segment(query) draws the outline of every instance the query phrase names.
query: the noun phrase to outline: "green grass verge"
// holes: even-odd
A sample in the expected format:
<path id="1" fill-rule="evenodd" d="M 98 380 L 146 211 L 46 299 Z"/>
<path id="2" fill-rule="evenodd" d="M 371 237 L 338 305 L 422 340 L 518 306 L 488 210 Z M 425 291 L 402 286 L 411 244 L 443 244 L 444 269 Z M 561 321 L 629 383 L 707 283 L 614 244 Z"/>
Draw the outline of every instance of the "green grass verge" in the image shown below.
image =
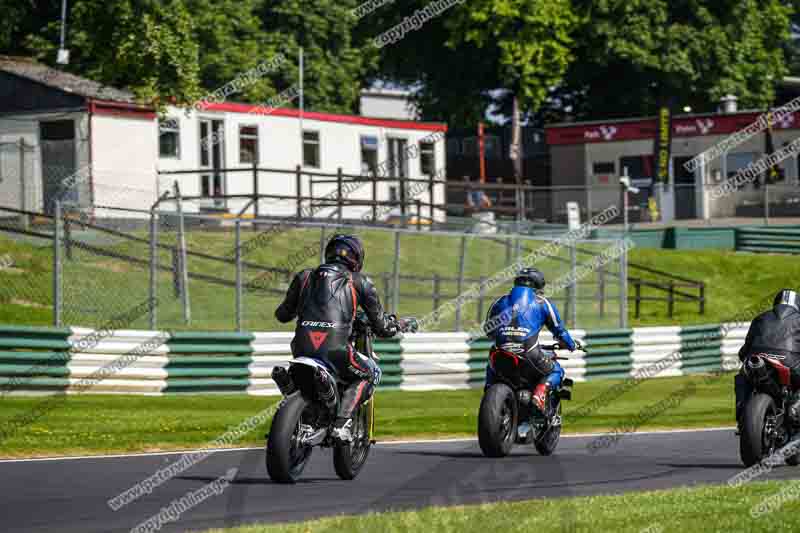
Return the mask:
<path id="1" fill-rule="evenodd" d="M 759 254 L 714 250 L 667 250 L 642 248 L 631 250 L 629 257 L 630 261 L 691 279 L 705 282 L 707 303 L 705 315 L 698 314 L 698 303 L 681 302 L 676 304 L 674 320 L 667 319 L 667 302 L 643 304 L 641 317 L 635 320 L 631 312 L 630 321 L 632 326 L 663 325 L 669 323 L 685 325 L 718 323 L 732 320 L 737 314 L 759 302 L 764 310 L 768 308 L 775 293 L 783 288 L 797 288 L 800 277 L 800 263 L 794 255 Z M 663 297 L 666 293 L 643 287 L 642 295 Z M 628 270 L 631 276 L 640 275 L 634 268 Z M 644 279 L 651 277 L 641 274 Z"/>
<path id="2" fill-rule="evenodd" d="M 115 395 L 68 395 L 53 409 L 0 443 L 0 456 L 15 457 L 179 449 L 201 447 L 278 400 L 274 397 L 219 395 L 164 396 L 158 397 Z M 576 384 L 572 402 L 565 403 L 565 433 L 587 432 L 628 428 L 638 412 L 657 403 L 690 382 L 698 383 L 696 394 L 688 397 L 676 408 L 667 410 L 646 421 L 637 429 L 714 427 L 731 425 L 733 417 L 732 379 L 726 377 L 706 386 L 698 376 L 646 380 L 589 416 L 574 417 L 569 414 L 618 382 L 602 380 Z M 379 391 L 376 398 L 377 415 L 376 430 L 378 440 L 415 437 L 475 436 L 477 413 L 482 393 L 479 389 L 458 391 L 417 392 Z M 6 427 L 10 420 L 29 412 L 47 400 L 41 397 L 7 397 L 0 401 L 0 427 Z M 267 426 L 255 430 L 241 439 L 237 445 L 262 445 Z"/>
<path id="3" fill-rule="evenodd" d="M 389 533 L 427 531 L 469 533 L 483 533 L 487 531 L 549 531 L 637 533 L 683 533 L 687 531 L 773 533 L 798 531 L 800 527 L 800 504 L 796 498 L 800 493 L 800 484 L 796 482 L 765 482 L 753 483 L 737 488 L 714 486 L 646 492 L 633 492 L 620 495 L 555 499 L 546 499 L 444 508 L 432 507 L 414 511 L 336 517 L 289 524 L 244 526 L 228 529 L 213 529 L 206 533 L 293 533 L 346 531 L 352 533 L 371 533 L 379 531 Z M 768 498 L 779 499 L 782 490 L 788 496 L 796 495 L 771 512 L 754 518 L 749 512 Z"/>

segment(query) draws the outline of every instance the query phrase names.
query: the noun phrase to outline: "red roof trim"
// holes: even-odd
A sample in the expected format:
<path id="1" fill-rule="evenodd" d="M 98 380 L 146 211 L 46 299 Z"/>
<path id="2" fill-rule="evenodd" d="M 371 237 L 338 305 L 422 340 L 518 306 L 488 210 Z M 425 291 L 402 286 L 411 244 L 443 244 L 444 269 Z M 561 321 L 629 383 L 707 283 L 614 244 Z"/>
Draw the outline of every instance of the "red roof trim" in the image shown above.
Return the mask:
<path id="1" fill-rule="evenodd" d="M 137 104 L 111 101 L 105 101 L 89 99 L 89 109 L 93 114 L 117 116 L 129 118 L 137 118 L 141 119 L 152 120 L 156 118 L 157 114 L 152 107 L 145 106 Z"/>
<path id="2" fill-rule="evenodd" d="M 443 123 L 429 123 L 403 120 L 383 119 L 358 116 L 305 111 L 302 116 L 305 119 L 339 123 L 380 127 L 428 131 L 447 131 L 447 125 Z M 202 110 L 250 114 L 253 109 L 260 107 L 254 104 L 232 103 L 225 102 L 223 103 L 208 103 L 202 106 Z M 251 113 L 255 115 L 259 114 L 298 118 L 301 112 L 297 109 L 281 108 L 271 108 L 268 112 L 266 107 L 262 113 Z"/>

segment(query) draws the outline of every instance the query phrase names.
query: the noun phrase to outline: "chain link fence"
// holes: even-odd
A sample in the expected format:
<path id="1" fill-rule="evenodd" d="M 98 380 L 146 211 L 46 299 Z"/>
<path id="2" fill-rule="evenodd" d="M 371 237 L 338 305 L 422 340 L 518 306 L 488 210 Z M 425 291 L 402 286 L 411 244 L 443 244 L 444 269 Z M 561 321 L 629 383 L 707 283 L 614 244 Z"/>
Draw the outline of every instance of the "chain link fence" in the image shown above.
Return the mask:
<path id="1" fill-rule="evenodd" d="M 619 241 L 566 241 L 554 247 L 551 240 L 564 234 L 549 226 L 539 237 L 512 233 L 517 227 L 497 226 L 494 233 L 437 231 L 429 226 L 411 224 L 406 228 L 356 225 L 334 217 L 326 223 L 209 213 L 197 202 L 166 194 L 149 210 L 126 208 L 152 192 L 108 185 L 108 176 L 95 185 L 95 195 L 101 195 L 108 205 L 82 202 L 80 193 L 64 188 L 64 194 L 54 200 L 52 213 L 27 211 L 13 206 L 0 208 L 0 250 L 8 249 L 9 260 L 0 252 L 0 301 L 14 304 L 10 311 L 33 317 L 28 322 L 100 327 L 111 322 L 118 328 L 137 329 L 247 330 L 252 331 L 289 330 L 294 326 L 279 324 L 273 316 L 295 272 L 321 264 L 326 241 L 336 232 L 356 232 L 364 241 L 367 252 L 365 270 L 375 284 L 386 309 L 399 315 L 423 317 L 438 309 L 452 309 L 440 314 L 429 330 L 448 331 L 472 328 L 481 323 L 494 300 L 509 290 L 513 275 L 493 281 L 497 274 L 524 257 L 543 271 L 554 290 L 549 295 L 570 327 L 617 327 L 626 323 L 626 306 L 624 256 L 596 266 L 596 258 Z M 71 183 L 72 188 L 84 187 L 78 178 Z M 463 293 L 471 296 L 453 304 Z"/>

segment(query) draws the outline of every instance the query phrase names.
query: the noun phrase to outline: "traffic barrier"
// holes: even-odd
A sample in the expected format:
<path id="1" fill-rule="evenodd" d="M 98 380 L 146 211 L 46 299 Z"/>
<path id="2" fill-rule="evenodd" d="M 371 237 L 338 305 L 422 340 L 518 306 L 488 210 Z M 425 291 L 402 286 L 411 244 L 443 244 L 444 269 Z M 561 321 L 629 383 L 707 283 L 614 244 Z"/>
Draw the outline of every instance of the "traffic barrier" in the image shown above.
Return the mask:
<path id="1" fill-rule="evenodd" d="M 167 344 L 169 351 L 169 361 L 167 365 L 167 385 L 164 392 L 246 392 L 250 386 L 250 366 L 253 361 L 252 356 L 254 335 L 247 333 L 213 333 L 179 332 L 171 334 Z"/>
<path id="2" fill-rule="evenodd" d="M 69 338 L 71 330 L 67 328 L 43 328 L 19 326 L 0 326 L 0 389 L 3 393 L 44 393 L 63 392 L 69 385 L 69 371 L 68 364 L 71 357 Z"/>
<path id="3" fill-rule="evenodd" d="M 116 393 L 139 394 L 188 393 L 244 393 L 254 395 L 273 395 L 279 393 L 270 375 L 276 365 L 287 366 L 291 358 L 292 332 L 236 333 L 181 332 L 175 333 L 126 330 L 100 331 L 78 328 L 34 328 L 10 326 L 0 328 L 0 383 L 11 394 L 74 393 Z M 738 352 L 747 330 L 747 326 L 705 325 L 586 331 L 574 330 L 572 335 L 584 344 L 585 351 L 559 353 L 568 358 L 560 362 L 569 377 L 576 381 L 610 378 L 675 376 L 735 367 L 738 363 Z M 381 389 L 432 390 L 463 389 L 483 386 L 491 341 L 485 338 L 470 340 L 466 332 L 409 334 L 396 339 L 377 339 L 374 345 L 383 373 Z M 543 330 L 539 339 L 542 344 L 553 343 L 552 334 Z"/>
<path id="4" fill-rule="evenodd" d="M 632 336 L 633 330 L 627 329 L 619 329 L 615 330 L 601 330 L 586 332 L 584 339 L 586 351 L 584 358 L 585 362 L 585 379 L 602 378 L 620 378 L 627 377 L 630 373 L 633 361 L 631 354 L 633 343 Z"/>
<path id="5" fill-rule="evenodd" d="M 795 254 L 800 253 L 800 229 L 788 227 L 784 228 L 773 228 L 767 227 L 749 228 L 745 227 L 736 229 L 736 250 L 754 252 L 785 253 Z"/>

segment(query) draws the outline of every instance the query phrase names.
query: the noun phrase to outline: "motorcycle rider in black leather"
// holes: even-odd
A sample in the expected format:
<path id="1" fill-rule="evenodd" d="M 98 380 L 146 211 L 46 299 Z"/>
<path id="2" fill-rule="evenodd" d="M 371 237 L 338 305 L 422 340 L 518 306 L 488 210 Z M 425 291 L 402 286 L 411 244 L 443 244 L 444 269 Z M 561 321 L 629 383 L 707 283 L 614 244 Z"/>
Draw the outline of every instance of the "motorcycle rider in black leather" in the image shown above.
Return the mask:
<path id="1" fill-rule="evenodd" d="M 362 403 L 368 401 L 380 379 L 381 370 L 371 358 L 357 352 L 349 342 L 358 306 L 363 308 L 376 335 L 380 337 L 392 337 L 399 331 L 399 324 L 396 318 L 384 312 L 375 286 L 367 276 L 360 274 L 364 260 L 364 247 L 356 236 L 338 234 L 332 237 L 325 248 L 325 263 L 314 269 L 306 269 L 295 275 L 284 300 L 276 310 L 275 317 L 284 324 L 297 318 L 295 333 L 291 346 L 293 357 L 312 357 L 326 360 L 335 369 L 338 378 L 348 384 L 340 401 L 333 436 L 341 441 L 352 441 L 351 427 L 353 414 Z"/>
<path id="2" fill-rule="evenodd" d="M 775 296 L 772 309 L 757 316 L 752 322 L 748 331 L 745 342 L 739 352 L 739 359 L 744 362 L 748 356 L 761 353 L 774 355 L 781 359 L 783 364 L 791 369 L 792 386 L 796 390 L 800 389 L 800 295 L 791 289 L 784 289 Z M 744 366 L 734 379 L 736 402 L 736 413 L 737 425 L 741 424 L 741 417 L 746 403 L 752 392 L 752 388 L 745 375 L 746 370 Z M 800 392 L 795 392 L 789 406 L 789 415 L 796 425 L 800 425 Z"/>

